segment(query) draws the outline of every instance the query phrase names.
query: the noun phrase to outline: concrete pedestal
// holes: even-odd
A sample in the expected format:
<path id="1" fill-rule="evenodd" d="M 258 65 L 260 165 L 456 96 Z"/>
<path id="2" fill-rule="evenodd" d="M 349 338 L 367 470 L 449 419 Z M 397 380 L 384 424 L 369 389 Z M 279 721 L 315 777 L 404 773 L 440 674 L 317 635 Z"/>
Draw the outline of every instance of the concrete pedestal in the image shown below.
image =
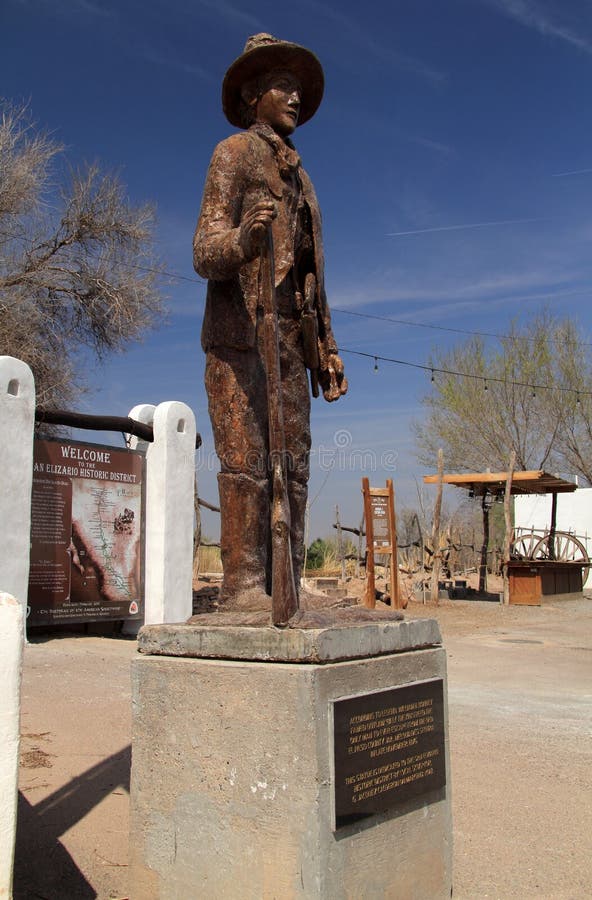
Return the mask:
<path id="1" fill-rule="evenodd" d="M 138 656 L 133 665 L 133 745 L 131 799 L 131 898 L 173 900 L 232 898 L 247 900 L 302 898 L 449 898 L 451 891 L 452 836 L 446 706 L 446 662 L 436 622 L 414 620 L 307 632 L 268 629 L 196 628 L 190 625 L 143 628 L 139 646 L 153 655 Z M 444 679 L 446 785 L 397 804 L 387 810 L 335 828 L 333 701 L 433 679 Z M 239 644 L 242 656 L 248 655 L 249 631 L 255 659 L 195 658 L 196 647 L 223 656 Z M 299 656 L 324 657 L 324 662 L 259 662 L 267 644 L 267 658 Z"/>

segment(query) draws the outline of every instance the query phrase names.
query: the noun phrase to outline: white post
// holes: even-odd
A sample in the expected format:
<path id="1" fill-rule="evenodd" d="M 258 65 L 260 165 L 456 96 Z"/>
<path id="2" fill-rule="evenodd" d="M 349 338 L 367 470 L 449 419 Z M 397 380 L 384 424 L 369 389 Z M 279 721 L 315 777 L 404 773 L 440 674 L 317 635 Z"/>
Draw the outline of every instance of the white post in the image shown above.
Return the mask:
<path id="1" fill-rule="evenodd" d="M 129 417 L 144 424 L 152 426 L 156 407 L 154 404 L 140 404 L 133 407 L 129 413 Z M 127 435 L 129 448 L 132 450 L 139 450 L 146 454 L 151 443 L 135 435 Z M 125 621 L 122 630 L 123 634 L 131 636 L 136 636 L 144 622 L 138 619 Z M 145 552 L 145 570 L 149 567 Z M 145 572 L 145 584 L 147 577 Z"/>
<path id="2" fill-rule="evenodd" d="M 141 423 L 152 426 L 156 407 L 154 404 L 140 404 L 133 407 L 129 413 L 129 417 Z M 150 446 L 150 442 L 136 436 L 128 435 L 131 449 L 136 449 L 146 452 Z"/>
<path id="3" fill-rule="evenodd" d="M 194 414 L 186 404 L 170 400 L 155 407 L 146 403 L 135 407 L 130 412 L 130 417 L 152 425 L 154 430 L 154 442 L 150 443 L 132 437 L 132 448 L 146 450 L 145 602 L 145 624 L 175 623 L 184 621 L 192 615 L 192 582 L 195 446 L 196 426 Z"/>
<path id="4" fill-rule="evenodd" d="M 25 621 L 24 604 L 9 594 L 0 591 L 0 683 L 2 687 L 0 694 L 0 898 L 12 899 L 12 886 L 17 813 L 20 719 L 20 694 L 24 625 Z"/>
<path id="5" fill-rule="evenodd" d="M 0 520 L 2 524 L 2 552 L 0 556 L 0 591 L 8 592 L 25 605 L 28 591 L 30 547 L 31 501 L 35 399 L 34 379 L 30 369 L 23 361 L 7 356 L 0 356 Z"/>

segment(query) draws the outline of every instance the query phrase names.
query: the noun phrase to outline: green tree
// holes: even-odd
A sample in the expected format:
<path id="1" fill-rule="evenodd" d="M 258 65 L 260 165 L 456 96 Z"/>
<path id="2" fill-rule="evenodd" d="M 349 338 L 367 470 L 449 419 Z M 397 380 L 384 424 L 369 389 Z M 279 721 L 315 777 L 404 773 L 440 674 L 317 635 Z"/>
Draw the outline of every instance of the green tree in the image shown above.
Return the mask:
<path id="1" fill-rule="evenodd" d="M 83 351 L 89 348 L 99 360 L 110 352 L 121 350 L 155 324 L 162 312 L 153 247 L 154 211 L 150 205 L 133 206 L 126 199 L 123 186 L 115 175 L 102 173 L 97 165 L 89 165 L 60 179 L 58 164 L 64 148 L 32 125 L 26 109 L 0 105 L 0 354 L 16 356 L 29 364 L 35 374 L 38 403 L 46 408 L 64 405 L 84 390 Z M 61 186 L 57 189 L 53 179 L 57 176 Z"/>
<path id="2" fill-rule="evenodd" d="M 318 571 L 325 568 L 327 559 L 333 555 L 334 549 L 328 540 L 317 538 L 310 545 L 307 551 L 307 560 L 306 565 L 307 571 Z"/>

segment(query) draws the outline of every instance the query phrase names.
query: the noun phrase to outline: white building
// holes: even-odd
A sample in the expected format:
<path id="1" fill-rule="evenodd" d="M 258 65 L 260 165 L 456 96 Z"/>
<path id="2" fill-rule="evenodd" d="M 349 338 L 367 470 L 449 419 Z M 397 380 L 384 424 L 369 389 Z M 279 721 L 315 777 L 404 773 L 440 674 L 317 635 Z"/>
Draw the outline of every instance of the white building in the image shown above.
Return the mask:
<path id="1" fill-rule="evenodd" d="M 556 530 L 570 533 L 580 541 L 592 558 L 592 488 L 581 488 L 571 493 L 558 493 L 557 498 Z M 514 496 L 514 505 L 515 527 L 527 530 L 548 531 L 551 521 L 552 494 L 539 495 L 529 494 Z M 584 587 L 592 588 L 592 572 L 584 583 Z"/>

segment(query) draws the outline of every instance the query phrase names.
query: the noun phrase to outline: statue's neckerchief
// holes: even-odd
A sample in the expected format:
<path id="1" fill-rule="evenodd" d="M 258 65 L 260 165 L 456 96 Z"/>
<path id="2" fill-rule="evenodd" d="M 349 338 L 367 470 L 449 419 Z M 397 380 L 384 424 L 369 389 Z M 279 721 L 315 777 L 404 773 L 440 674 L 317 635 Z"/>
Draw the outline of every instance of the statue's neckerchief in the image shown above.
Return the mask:
<path id="1" fill-rule="evenodd" d="M 270 125 L 262 123 L 254 123 L 249 130 L 257 134 L 271 146 L 277 159 L 280 175 L 284 178 L 289 178 L 297 175 L 301 162 L 299 155 L 291 141 L 287 138 L 284 140 L 276 133 Z"/>

